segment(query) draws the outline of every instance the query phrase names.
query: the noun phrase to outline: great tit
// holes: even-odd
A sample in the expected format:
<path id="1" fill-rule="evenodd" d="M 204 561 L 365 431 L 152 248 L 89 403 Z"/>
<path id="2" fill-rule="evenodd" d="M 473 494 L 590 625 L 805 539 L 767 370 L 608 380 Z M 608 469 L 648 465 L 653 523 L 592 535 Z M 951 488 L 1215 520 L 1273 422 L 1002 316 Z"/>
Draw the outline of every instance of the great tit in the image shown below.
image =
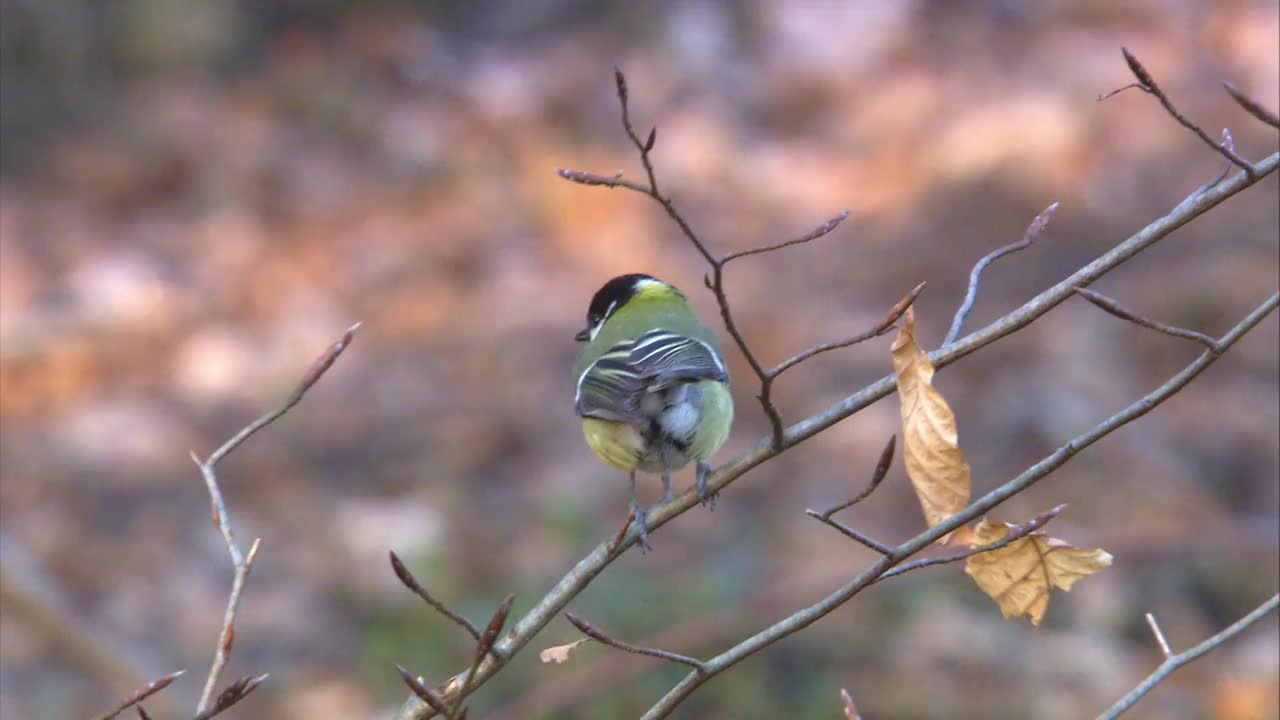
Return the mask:
<path id="1" fill-rule="evenodd" d="M 707 459 L 720 449 L 728 436 L 734 413 L 725 364 L 716 337 L 698 318 L 685 296 L 677 288 L 646 274 L 627 274 L 609 280 L 594 295 L 587 311 L 586 326 L 574 339 L 587 343 L 574 365 L 575 404 L 589 448 L 606 464 L 630 472 L 631 493 L 630 506 L 634 513 L 642 549 L 649 549 L 646 511 L 637 500 L 635 492 L 636 471 L 661 473 L 664 491 L 660 505 L 672 498 L 671 472 L 696 461 L 698 495 L 705 506 L 714 501 L 707 491 L 707 478 L 711 469 Z"/>

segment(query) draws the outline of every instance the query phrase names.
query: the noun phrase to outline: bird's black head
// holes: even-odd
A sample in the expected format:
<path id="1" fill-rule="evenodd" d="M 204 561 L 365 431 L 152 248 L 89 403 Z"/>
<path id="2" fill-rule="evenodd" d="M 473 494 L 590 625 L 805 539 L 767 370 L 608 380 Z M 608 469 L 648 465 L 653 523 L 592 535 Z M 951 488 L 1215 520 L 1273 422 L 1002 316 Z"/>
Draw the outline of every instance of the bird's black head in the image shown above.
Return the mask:
<path id="1" fill-rule="evenodd" d="M 607 282 L 594 294 L 588 309 L 586 319 L 586 328 L 575 335 L 575 340 L 586 342 L 592 339 L 610 315 L 638 293 L 642 287 L 648 283 L 664 283 L 649 275 L 641 273 L 633 273 L 615 277 Z"/>

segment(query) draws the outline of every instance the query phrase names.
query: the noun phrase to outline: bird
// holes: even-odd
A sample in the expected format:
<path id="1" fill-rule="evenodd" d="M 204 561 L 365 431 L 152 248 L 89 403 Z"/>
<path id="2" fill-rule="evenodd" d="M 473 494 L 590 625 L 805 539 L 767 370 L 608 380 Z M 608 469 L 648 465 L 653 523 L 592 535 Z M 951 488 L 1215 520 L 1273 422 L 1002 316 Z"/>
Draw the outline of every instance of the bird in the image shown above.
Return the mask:
<path id="1" fill-rule="evenodd" d="M 588 446 L 603 463 L 630 473 L 630 503 L 642 552 L 652 549 L 648 540 L 647 511 L 636 498 L 636 472 L 661 473 L 664 495 L 654 508 L 672 498 L 672 472 L 695 462 L 697 494 L 704 505 L 713 509 L 714 495 L 708 493 L 709 458 L 721 448 L 729 434 L 734 414 L 728 375 L 717 337 L 699 318 L 681 290 L 648 274 L 634 273 L 613 277 L 594 294 L 587 308 L 586 326 L 574 339 L 586 343 L 574 363 L 575 405 Z"/>

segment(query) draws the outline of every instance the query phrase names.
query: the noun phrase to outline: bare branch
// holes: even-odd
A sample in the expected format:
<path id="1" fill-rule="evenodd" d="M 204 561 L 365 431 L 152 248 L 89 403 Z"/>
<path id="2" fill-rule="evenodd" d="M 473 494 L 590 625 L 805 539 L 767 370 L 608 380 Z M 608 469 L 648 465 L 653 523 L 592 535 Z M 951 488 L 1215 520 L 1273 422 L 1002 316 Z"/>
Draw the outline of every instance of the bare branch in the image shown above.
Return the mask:
<path id="1" fill-rule="evenodd" d="M 1164 656 L 1168 658 L 1173 655 L 1172 651 L 1160 627 L 1153 614 L 1149 612 L 1144 616 Z"/>
<path id="2" fill-rule="evenodd" d="M 454 698 L 451 710 L 447 717 L 461 718 L 460 712 L 465 713 L 462 709 L 462 704 L 473 684 L 474 679 L 481 664 L 492 651 L 498 635 L 505 625 L 515 598 L 515 594 L 508 594 L 496 610 L 482 635 L 477 643 L 472 666 L 462 678 L 460 687 Z M 495 663 L 501 663 L 501 657 L 495 654 Z"/>
<path id="3" fill-rule="evenodd" d="M 211 468 L 251 436 L 284 415 L 298 403 L 309 389 L 316 383 L 350 344 L 362 323 L 358 322 L 348 328 L 341 338 L 324 351 L 312 364 L 286 399 L 283 404 L 252 422 L 212 453 L 202 464 Z"/>
<path id="4" fill-rule="evenodd" d="M 630 508 L 627 516 L 624 522 L 617 532 L 613 540 L 609 545 L 610 548 L 618 551 L 625 549 L 622 544 L 627 532 L 632 526 L 633 521 L 635 520 L 636 512 L 634 507 Z"/>
<path id="5" fill-rule="evenodd" d="M 1181 654 L 1170 655 L 1167 643 L 1162 642 L 1162 650 L 1166 657 L 1152 674 L 1120 700 L 1098 716 L 1098 720 L 1113 720 L 1122 715 L 1174 671 L 1208 653 L 1240 633 L 1259 620 L 1280 606 L 1280 594 L 1276 594 L 1249 613 L 1228 627 Z M 1163 638 L 1150 615 L 1147 615 L 1158 638 Z"/>
<path id="6" fill-rule="evenodd" d="M 241 693 L 229 703 L 238 702 L 268 676 L 248 676 L 228 687 L 213 706 L 209 705 L 219 676 L 229 659 L 234 639 L 234 624 L 243 590 L 260 546 L 261 538 L 255 539 L 247 555 L 243 555 L 235 541 L 225 502 L 216 477 L 215 465 L 250 437 L 282 416 L 299 403 L 305 394 L 324 374 L 350 344 L 361 323 L 355 323 L 315 360 L 283 403 L 246 426 L 202 461 L 193 451 L 190 456 L 201 472 L 210 496 L 212 518 L 222 535 L 234 566 L 234 577 L 213 662 L 197 707 L 197 717 L 211 717 L 222 710 L 206 715 L 212 707 L 217 707 L 234 689 Z"/>
<path id="7" fill-rule="evenodd" d="M 821 601 L 794 613 L 705 662 L 706 672 L 689 674 L 644 714 L 642 720 L 653 720 L 666 717 L 699 686 L 751 655 L 821 619 L 877 580 L 894 566 L 967 523 L 985 514 L 1008 499 L 1046 477 L 1093 443 L 1147 413 L 1174 395 L 1221 357 L 1222 353 L 1206 350 L 1194 361 L 1159 388 L 1081 434 L 1014 478 L 977 499 L 963 510 L 898 546 Z M 1280 305 L 1280 293 L 1276 293 L 1251 312 L 1218 341 L 1224 352 Z"/>
<path id="8" fill-rule="evenodd" d="M 1138 325 L 1171 336 L 1191 340 L 1201 344 L 1213 351 L 1218 351 L 1217 341 L 1206 334 L 1169 325 L 1146 318 L 1123 306 L 1113 299 L 1095 291 L 1085 288 L 1076 288 L 1075 292 L 1108 313 Z"/>
<path id="9" fill-rule="evenodd" d="M 870 481 L 865 489 L 849 501 L 839 504 L 819 513 L 807 512 L 823 521 L 830 519 L 832 515 L 859 503 L 871 495 L 878 487 L 887 475 L 895 455 L 896 441 L 896 434 L 893 434 L 887 442 L 879 457 Z"/>
<path id="10" fill-rule="evenodd" d="M 415 676 L 402 666 L 397 665 L 396 667 L 404 683 L 409 687 L 411 691 L 432 709 L 443 716 L 447 716 L 449 712 L 442 699 L 419 678 Z"/>
<path id="11" fill-rule="evenodd" d="M 186 670 L 179 670 L 151 682 L 143 688 L 131 694 L 114 710 L 106 714 L 99 716 L 97 720 L 113 720 L 118 714 L 131 707 L 137 705 L 152 695 L 167 687 L 176 679 L 184 674 Z"/>
<path id="12" fill-rule="evenodd" d="M 1231 161 L 1224 161 L 1222 170 L 1211 180 L 1198 190 L 1202 192 L 1215 186 L 1228 176 L 1235 166 Z M 1223 144 L 1233 151 L 1235 149 L 1233 137 L 1228 128 L 1223 128 L 1222 132 Z"/>
<path id="13" fill-rule="evenodd" d="M 1280 153 L 1274 153 L 1257 164 L 1257 177 L 1238 172 L 1210 190 L 1191 194 L 1167 213 L 1063 280 L 987 326 L 929 354 L 935 368 L 942 368 L 1027 326 L 1073 295 L 1075 287 L 1088 285 L 1170 234 L 1280 168 Z M 822 411 L 785 429 L 784 443 L 779 446 L 771 435 L 761 439 L 754 447 L 719 467 L 708 480 L 709 492 L 718 492 L 739 479 L 750 470 L 892 393 L 896 385 L 893 375 L 887 375 Z M 508 659 L 528 644 L 538 632 L 629 546 L 636 541 L 634 533 L 624 537 L 620 544 L 603 541 L 578 563 L 525 614 L 497 646 Z M 697 495 L 690 490 L 649 513 L 647 520 L 651 531 L 698 505 Z M 421 720 L 432 715 L 431 709 L 415 697 L 407 700 L 396 715 L 397 720 Z M 1231 332 L 1243 334 L 1271 310 L 1264 306 L 1249 316 L 1246 327 Z M 947 521 L 929 531 L 929 543 L 956 528 Z M 491 675 L 482 664 L 476 682 L 486 681 Z M 1066 458 L 1050 458 L 1060 465 Z"/>
<path id="14" fill-rule="evenodd" d="M 1138 81 L 1138 87 L 1145 92 L 1156 97 L 1167 112 L 1180 124 L 1192 132 L 1206 144 L 1244 170 L 1250 177 L 1254 177 L 1256 173 L 1254 166 L 1225 144 L 1215 141 L 1207 135 L 1204 130 L 1181 114 L 1172 103 L 1165 92 L 1161 89 L 1149 72 L 1127 48 L 1122 48 L 1122 53 L 1130 69 Z"/>
<path id="15" fill-rule="evenodd" d="M 590 186 L 600 186 L 612 188 L 623 188 L 648 195 L 651 191 L 643 186 L 624 179 L 621 172 L 611 176 L 606 176 L 590 172 L 559 168 L 554 171 L 559 176 L 574 183 Z"/>
<path id="16" fill-rule="evenodd" d="M 842 705 L 842 709 L 845 716 L 846 720 L 861 720 L 861 716 L 850 694 L 846 689 L 842 688 L 840 694 Z"/>
<path id="17" fill-rule="evenodd" d="M 1139 83 L 1130 83 L 1106 93 L 1100 94 L 1096 97 L 1096 101 L 1100 102 L 1104 101 L 1131 89 L 1144 89 Z"/>
<path id="18" fill-rule="evenodd" d="M 245 676 L 227 686 L 218 696 L 211 706 L 197 712 L 193 720 L 208 720 L 229 709 L 249 695 L 263 682 L 268 678 L 268 673 L 257 676 Z"/>
<path id="19" fill-rule="evenodd" d="M 651 160 L 649 156 L 656 138 L 656 127 L 653 128 L 647 141 L 642 141 L 634 130 L 630 120 L 627 83 L 624 75 L 620 69 L 615 67 L 615 77 L 617 94 L 621 110 L 621 120 L 626 134 L 638 151 L 649 181 L 649 190 L 656 199 L 661 196 L 657 183 Z M 699 241 L 695 240 L 695 244 L 709 262 L 715 264 L 714 258 Z"/>
<path id="20" fill-rule="evenodd" d="M 416 579 L 394 551 L 389 551 L 390 561 L 394 572 L 399 580 L 410 590 L 438 612 L 468 632 L 477 644 L 481 642 L 481 634 L 475 625 L 462 615 L 450 609 L 442 602 L 429 593 Z"/>
<path id="21" fill-rule="evenodd" d="M 669 198 L 660 192 L 650 155 L 656 135 L 656 127 L 643 142 L 632 126 L 629 109 L 629 92 L 625 77 L 619 69 L 615 68 L 615 79 L 624 130 L 639 154 L 648 179 L 648 187 L 622 180 L 621 175 L 610 177 L 578 171 L 559 169 L 557 174 L 568 180 L 582 184 L 624 188 L 646 195 L 662 206 L 667 214 L 710 266 L 711 272 L 706 283 L 715 296 L 725 328 L 762 384 L 767 382 L 766 371 L 735 324 L 723 282 L 723 261 L 716 258 Z M 762 391 L 759 400 L 772 428 L 772 438 L 777 446 L 782 442 L 784 424 L 778 411 L 769 398 L 768 393 Z"/>
<path id="22" fill-rule="evenodd" d="M 875 582 L 880 582 L 892 577 L 922 568 L 961 561 L 973 556 L 1001 549 L 1039 529 L 1056 517 L 1067 507 L 1064 503 L 1044 512 L 1027 522 L 1010 528 L 1004 537 L 994 542 L 970 548 L 967 550 L 949 555 L 918 560 L 895 567 L 878 577 Z"/>
<path id="23" fill-rule="evenodd" d="M 791 246 L 810 242 L 829 234 L 848 218 L 850 212 L 847 209 L 804 236 L 779 243 L 758 248 L 728 254 L 719 260 L 719 265 L 726 265 L 731 261 L 739 258 L 774 251 Z"/>
<path id="24" fill-rule="evenodd" d="M 1280 129 L 1280 116 L 1275 112 L 1263 106 L 1255 99 L 1245 94 L 1231 83 L 1225 81 L 1223 84 L 1226 91 L 1240 106 L 1257 119 L 1275 128 Z"/>
<path id="25" fill-rule="evenodd" d="M 830 517 L 824 517 L 822 513 L 811 510 L 805 510 L 806 514 L 835 529 L 840 533 L 874 551 L 887 556 L 892 554 L 892 548 L 869 537 Z"/>
<path id="26" fill-rule="evenodd" d="M 567 611 L 564 615 L 568 621 L 584 634 L 600 643 L 631 653 L 655 657 L 692 667 L 698 673 L 706 672 L 702 662 L 694 658 L 676 653 L 663 650 L 632 645 L 615 639 L 605 634 L 586 621 Z"/>
<path id="27" fill-rule="evenodd" d="M 992 263 L 1009 254 L 1022 250 L 1032 245 L 1052 218 L 1060 203 L 1054 202 L 1035 217 L 1024 232 L 1023 238 L 1018 242 L 1001 247 L 982 258 L 972 269 L 966 294 L 961 306 L 956 312 L 949 330 L 943 342 L 943 346 L 949 345 L 956 340 L 966 319 L 974 304 L 984 270 Z"/>
<path id="28" fill-rule="evenodd" d="M 787 359 L 767 372 L 769 383 L 785 371 L 815 356 L 826 352 L 851 346 L 882 335 L 891 330 L 896 322 L 916 300 L 926 283 L 922 282 L 896 303 L 874 327 L 869 330 L 846 339 L 810 348 Z"/>

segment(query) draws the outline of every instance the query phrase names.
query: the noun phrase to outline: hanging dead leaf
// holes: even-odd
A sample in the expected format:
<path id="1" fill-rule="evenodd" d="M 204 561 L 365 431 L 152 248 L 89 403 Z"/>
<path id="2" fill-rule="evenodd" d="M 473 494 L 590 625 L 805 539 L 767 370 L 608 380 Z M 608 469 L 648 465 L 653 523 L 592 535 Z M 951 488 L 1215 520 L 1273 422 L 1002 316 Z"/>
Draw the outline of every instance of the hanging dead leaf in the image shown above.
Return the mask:
<path id="1" fill-rule="evenodd" d="M 1067 592 L 1077 580 L 1110 566 L 1113 556 L 1101 549 L 1082 549 L 1041 532 L 1033 532 L 1000 549 L 972 556 L 966 560 L 965 571 L 985 593 L 996 601 L 1005 619 L 1026 614 L 1033 625 L 1039 625 L 1047 608 L 1051 589 L 1056 587 Z M 1006 536 L 1012 525 L 983 519 L 972 530 L 975 545 L 983 545 L 997 542 Z"/>
<path id="2" fill-rule="evenodd" d="M 970 468 L 958 445 L 955 417 L 947 402 L 931 383 L 935 368 L 914 337 L 914 311 L 909 307 L 902 319 L 898 334 L 891 349 L 898 388 L 902 415 L 904 465 L 920 502 L 926 521 L 931 528 L 968 505 L 971 494 Z M 939 542 L 948 540 L 946 535 Z"/>
<path id="3" fill-rule="evenodd" d="M 541 651 L 539 655 L 540 660 L 544 663 L 554 663 L 558 664 L 566 662 L 574 649 L 579 645 L 589 640 L 589 638 L 583 638 L 568 644 L 559 646 L 550 647 Z"/>

